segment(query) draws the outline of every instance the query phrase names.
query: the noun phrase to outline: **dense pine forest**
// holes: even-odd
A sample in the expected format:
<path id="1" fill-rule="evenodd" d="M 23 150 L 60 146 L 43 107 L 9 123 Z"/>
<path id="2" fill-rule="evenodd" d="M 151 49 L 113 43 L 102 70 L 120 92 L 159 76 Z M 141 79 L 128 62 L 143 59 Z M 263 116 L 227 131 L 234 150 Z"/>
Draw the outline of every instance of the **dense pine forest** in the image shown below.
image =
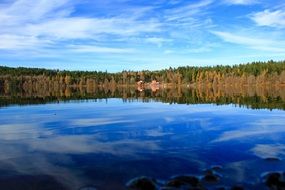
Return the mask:
<path id="1" fill-rule="evenodd" d="M 60 89 L 68 87 L 84 87 L 92 89 L 99 86 L 108 88 L 113 87 L 120 86 L 137 85 L 137 81 L 143 81 L 146 85 L 152 81 L 158 81 L 161 87 L 169 87 L 185 85 L 190 86 L 246 86 L 250 85 L 257 86 L 281 86 L 285 85 L 285 61 L 280 61 L 278 62 L 272 61 L 266 62 L 256 62 L 231 66 L 195 67 L 186 66 L 186 67 L 171 68 L 157 71 L 124 71 L 116 73 L 112 73 L 97 71 L 75 71 L 53 70 L 34 68 L 22 68 L 24 67 L 15 68 L 0 66 L 0 88 L 2 91 L 20 88 L 23 89 L 36 89 L 40 88 L 51 89 Z"/>

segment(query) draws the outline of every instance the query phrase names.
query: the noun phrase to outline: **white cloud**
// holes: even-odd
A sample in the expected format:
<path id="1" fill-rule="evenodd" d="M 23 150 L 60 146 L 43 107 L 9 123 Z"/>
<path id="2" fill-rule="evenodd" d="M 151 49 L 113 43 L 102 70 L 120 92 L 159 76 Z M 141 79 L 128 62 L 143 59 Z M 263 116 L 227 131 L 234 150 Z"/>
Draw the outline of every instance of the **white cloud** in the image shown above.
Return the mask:
<path id="1" fill-rule="evenodd" d="M 285 10 L 277 10 L 273 11 L 267 10 L 263 10 L 265 11 L 255 13 L 251 15 L 251 19 L 258 25 L 261 26 L 278 27 L 285 27 Z"/>
<path id="2" fill-rule="evenodd" d="M 199 53 L 210 52 L 214 50 L 212 49 L 219 47 L 219 44 L 215 43 L 206 42 L 201 45 L 194 48 L 192 48 L 186 49 L 186 53 Z"/>
<path id="3" fill-rule="evenodd" d="M 145 38 L 144 41 L 150 43 L 154 44 L 160 47 L 161 47 L 163 43 L 171 42 L 173 40 L 164 38 L 156 37 L 152 37 L 150 38 Z"/>
<path id="4" fill-rule="evenodd" d="M 42 47 L 46 47 L 53 44 L 53 42 L 49 40 L 41 39 L 37 38 L 33 36 L 24 36 L 16 35 L 2 34 L 4 35 L 0 35 L 0 50 L 11 50 L 30 49 Z"/>
<path id="5" fill-rule="evenodd" d="M 175 53 L 175 51 L 168 49 L 163 52 L 165 54 L 171 54 Z"/>
<path id="6" fill-rule="evenodd" d="M 62 39 L 92 39 L 98 35 L 107 34 L 123 36 L 128 36 L 137 35 L 141 33 L 148 32 L 155 32 L 160 30 L 160 23 L 155 21 L 150 21 L 146 22 L 133 20 L 130 18 L 105 18 L 107 19 L 95 18 L 72 17 L 66 18 L 55 19 L 39 24 L 28 25 L 26 28 L 26 32 L 33 35 L 38 36 L 44 36 Z"/>
<path id="7" fill-rule="evenodd" d="M 285 42 L 274 40 L 263 38 L 258 38 L 250 36 L 239 35 L 227 32 L 213 31 L 211 32 L 223 40 L 227 42 L 237 44 L 246 46 L 249 48 L 263 51 L 276 52 L 285 52 Z"/>
<path id="8" fill-rule="evenodd" d="M 169 65 L 201 64 L 212 64 L 211 60 L 207 58 L 203 59 L 199 58 L 189 59 L 189 53 L 199 55 L 205 52 L 214 53 L 215 47 L 204 45 L 208 42 L 215 43 L 215 39 L 208 35 L 208 30 L 219 30 L 219 26 L 215 25 L 216 17 L 215 12 L 222 6 L 214 0 L 183 1 L 179 0 L 139 3 L 131 3 L 124 0 L 97 1 L 87 0 L 83 2 L 78 0 L 5 0 L 0 2 L 0 56 L 18 60 L 26 60 L 37 61 L 44 57 L 53 57 L 46 61 L 53 66 L 57 62 L 73 62 L 88 63 L 92 62 L 100 64 L 105 61 L 114 62 L 114 58 L 110 54 L 116 54 L 117 62 L 126 63 L 135 62 L 140 55 L 144 61 L 137 67 L 154 68 L 161 64 L 161 69 Z M 271 52 L 284 53 L 284 42 L 272 39 L 274 36 L 266 38 L 247 35 L 241 35 L 222 33 L 217 32 L 216 35 L 228 42 L 243 45 L 250 48 Z M 248 5 L 259 2 L 251 0 L 222 0 L 223 6 L 226 1 L 230 4 Z M 257 20 L 263 17 L 256 13 L 251 15 L 252 20 L 256 15 L 255 21 L 261 23 L 265 23 Z M 280 26 L 281 16 L 278 22 L 272 19 L 268 21 Z M 117 54 L 139 53 L 139 55 L 129 56 L 119 55 Z M 81 10 L 85 5 L 87 10 Z M 282 6 L 274 9 L 283 9 Z M 150 56 L 141 56 L 146 53 Z M 283 15 L 279 11 L 277 15 Z M 218 62 L 224 62 L 224 58 Z M 168 65 L 162 65 L 166 61 Z M 266 13 L 273 13 L 273 10 Z M 225 23 L 226 27 L 230 23 Z M 160 63 L 156 64 L 157 59 Z"/>
<path id="9" fill-rule="evenodd" d="M 223 1 L 227 4 L 234 5 L 248 5 L 255 4 L 259 2 L 258 0 L 225 0 Z"/>
<path id="10" fill-rule="evenodd" d="M 68 2 L 68 0 L 40 0 L 36 1 L 30 0 L 17 0 L 13 3 L 8 5 L 3 6 L 0 12 L 0 20 L 2 24 L 6 24 L 13 25 L 20 24 L 26 22 L 38 22 L 44 19 L 49 18 L 61 17 L 71 13 L 71 9 L 67 8 Z"/>
<path id="11" fill-rule="evenodd" d="M 70 50 L 75 52 L 84 53 L 111 53 L 115 54 L 130 53 L 134 53 L 135 51 L 134 49 L 128 48 L 120 48 L 104 47 L 92 45 L 72 45 L 68 47 L 70 48 Z"/>
<path id="12" fill-rule="evenodd" d="M 125 36 L 130 37 L 146 33 L 160 32 L 161 25 L 159 21 L 154 19 L 142 20 L 138 20 L 138 11 L 132 16 L 125 17 L 121 15 L 101 18 L 97 17 L 71 16 L 72 10 L 73 10 L 71 4 L 68 0 L 40 0 L 36 2 L 31 0 L 17 0 L 13 3 L 0 6 L 0 31 L 1 43 L 0 48 L 8 50 L 37 48 L 46 47 L 47 42 L 57 45 L 63 41 L 68 43 L 68 40 L 98 40 L 101 36 L 114 35 L 113 39 Z M 95 47 L 91 48 L 82 46 L 78 52 L 87 51 L 109 53 L 127 51 L 131 51 L 126 49 L 111 49 Z M 142 9 L 142 13 L 147 10 Z"/>
<path id="13" fill-rule="evenodd" d="M 204 1 L 200 1 L 196 3 L 190 3 L 190 4 L 177 7 L 170 9 L 165 12 L 165 17 L 168 22 L 171 21 L 178 21 L 179 23 L 186 22 L 190 21 L 189 25 L 190 24 L 194 21 L 192 20 L 197 20 L 193 17 L 199 14 L 205 14 L 206 8 L 210 6 L 214 1 L 215 0 L 206 0 Z"/>

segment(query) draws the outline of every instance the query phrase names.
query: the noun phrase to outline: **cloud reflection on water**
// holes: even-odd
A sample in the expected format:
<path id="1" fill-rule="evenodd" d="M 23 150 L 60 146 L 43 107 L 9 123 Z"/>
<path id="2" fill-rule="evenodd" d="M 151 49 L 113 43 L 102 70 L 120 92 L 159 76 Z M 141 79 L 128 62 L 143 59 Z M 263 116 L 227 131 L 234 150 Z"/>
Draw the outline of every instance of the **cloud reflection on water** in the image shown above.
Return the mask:
<path id="1" fill-rule="evenodd" d="M 233 140 L 238 140 L 244 138 L 248 138 L 254 136 L 268 135 L 276 133 L 280 133 L 285 132 L 285 128 L 284 123 L 285 123 L 285 119 L 273 118 L 269 118 L 271 119 L 260 119 L 254 122 L 251 122 L 245 123 L 245 125 L 231 131 L 226 131 L 221 134 L 218 138 L 213 140 L 212 142 L 221 142 Z"/>
<path id="2" fill-rule="evenodd" d="M 246 169 L 248 161 L 232 161 L 228 156 L 234 154 L 234 150 L 223 151 L 219 152 L 218 148 L 227 146 L 230 140 L 239 140 L 243 138 L 264 136 L 271 141 L 280 141 L 277 136 L 273 137 L 269 135 L 285 131 L 284 125 L 285 120 L 279 117 L 284 116 L 284 112 L 274 112 L 242 109 L 229 106 L 199 105 L 167 105 L 159 103 L 138 103 L 122 104 L 115 100 L 111 100 L 104 108 L 103 103 L 81 103 L 7 108 L 7 110 L 0 110 L 0 122 L 5 121 L 0 127 L 0 172 L 9 171 L 14 174 L 31 175 L 45 175 L 52 176 L 59 182 L 73 190 L 83 185 L 106 179 L 111 175 L 117 175 L 114 179 L 126 175 L 149 174 L 166 175 L 166 171 L 191 173 L 197 169 L 205 168 L 214 163 L 215 159 L 222 160 L 232 172 L 232 176 L 239 180 L 245 179 L 247 174 Z M 247 151 L 261 157 L 265 156 L 265 152 L 272 152 L 271 156 L 285 156 L 283 144 L 274 147 L 274 143 L 262 144 L 252 138 L 245 142 L 253 149 Z M 246 152 L 240 152 L 242 158 L 247 158 Z M 5 118 L 1 113 L 5 113 Z M 157 171 L 152 171 L 153 167 Z"/>
<path id="3" fill-rule="evenodd" d="M 262 158 L 277 157 L 281 156 L 285 156 L 285 145 L 283 144 L 258 144 L 253 148 L 250 150 L 257 156 Z"/>

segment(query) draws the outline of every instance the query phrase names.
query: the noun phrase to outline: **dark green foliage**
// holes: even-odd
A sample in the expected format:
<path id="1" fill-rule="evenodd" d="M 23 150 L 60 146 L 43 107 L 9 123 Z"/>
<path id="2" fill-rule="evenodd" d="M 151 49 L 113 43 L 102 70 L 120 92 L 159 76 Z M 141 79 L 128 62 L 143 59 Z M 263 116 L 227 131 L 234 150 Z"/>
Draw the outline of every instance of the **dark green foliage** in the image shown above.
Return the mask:
<path id="1" fill-rule="evenodd" d="M 258 76 L 264 75 L 265 78 L 271 76 L 271 80 L 275 80 L 277 76 L 281 75 L 282 71 L 285 71 L 285 61 L 281 61 L 275 62 L 271 60 L 267 62 L 256 62 L 231 66 L 224 66 L 220 65 L 216 66 L 198 67 L 185 66 L 185 67 L 172 68 L 156 71 L 150 71 L 146 70 L 138 72 L 139 71 L 124 71 L 116 73 L 110 73 L 99 71 L 65 71 L 34 68 L 25 68 L 23 67 L 15 68 L 0 66 L 0 87 L 3 86 L 3 78 L 11 77 L 8 80 L 17 77 L 17 81 L 12 85 L 19 85 L 23 80 L 19 79 L 20 76 L 24 77 L 29 76 L 38 77 L 40 76 L 47 77 L 51 80 L 55 80 L 60 77 L 64 78 L 68 76 L 70 79 L 70 85 L 77 85 L 81 82 L 82 84 L 86 83 L 86 79 L 94 80 L 95 83 L 100 84 L 107 83 L 112 81 L 118 84 L 135 84 L 138 80 L 143 80 L 150 83 L 153 79 L 163 83 L 168 83 L 179 84 L 180 81 L 182 84 L 201 83 L 212 83 L 216 80 L 221 80 L 215 82 L 224 82 L 227 78 L 242 77 L 246 79 L 253 75 L 254 79 Z"/>

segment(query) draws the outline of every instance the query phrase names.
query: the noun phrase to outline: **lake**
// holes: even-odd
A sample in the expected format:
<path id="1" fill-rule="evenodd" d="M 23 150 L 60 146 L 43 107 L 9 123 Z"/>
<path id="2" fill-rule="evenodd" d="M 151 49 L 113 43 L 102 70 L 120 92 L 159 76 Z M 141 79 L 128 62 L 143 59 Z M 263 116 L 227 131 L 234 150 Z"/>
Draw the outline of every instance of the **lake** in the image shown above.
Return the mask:
<path id="1" fill-rule="evenodd" d="M 202 93 L 185 89 L 164 91 L 160 89 L 156 92 L 146 90 L 141 92 L 133 89 L 114 91 L 99 91 L 91 93 L 73 91 L 69 91 L 68 95 L 59 93 L 36 94 L 31 96 L 34 92 L 28 93 L 1 93 L 0 103 L 0 189 L 7 190 L 66 190 L 121 190 L 133 185 L 139 177 L 144 176 L 155 179 L 158 188 L 162 188 L 168 182 L 176 176 L 196 176 L 204 188 L 215 189 L 219 187 L 229 188 L 233 186 L 242 186 L 248 189 L 258 189 L 277 188 L 276 184 L 267 182 L 268 173 L 280 174 L 278 183 L 282 189 L 285 167 L 285 94 L 283 89 L 273 92 L 272 90 L 241 94 L 219 92 L 220 96 L 216 96 L 206 92 Z M 206 175 L 211 175 L 208 181 Z"/>

